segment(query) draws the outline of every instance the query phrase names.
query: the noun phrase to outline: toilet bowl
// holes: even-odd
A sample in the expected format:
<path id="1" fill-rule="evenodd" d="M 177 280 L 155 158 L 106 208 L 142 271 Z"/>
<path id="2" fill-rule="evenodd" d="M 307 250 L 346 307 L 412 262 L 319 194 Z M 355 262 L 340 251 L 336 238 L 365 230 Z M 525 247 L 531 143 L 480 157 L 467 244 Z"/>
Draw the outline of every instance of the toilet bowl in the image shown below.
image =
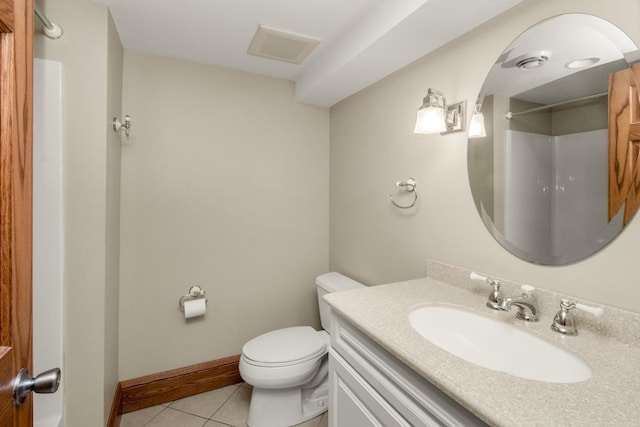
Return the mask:
<path id="1" fill-rule="evenodd" d="M 328 273 L 317 277 L 316 282 L 321 321 L 324 330 L 318 331 L 308 326 L 300 326 L 281 329 L 266 333 L 252 339 L 243 346 L 239 370 L 244 381 L 253 387 L 247 423 L 250 427 L 279 427 L 295 425 L 317 416 L 328 410 L 328 379 L 329 317 L 330 310 L 321 297 L 327 293 L 363 287 L 363 285 L 338 273 Z"/>
<path id="2" fill-rule="evenodd" d="M 244 346 L 240 362 L 242 366 L 242 375 L 244 380 L 253 386 L 267 389 L 296 387 L 308 383 L 317 372 L 322 361 L 327 352 L 329 341 L 329 335 L 324 331 L 317 331 L 307 325 L 277 330 L 262 335 L 250 341 Z"/>

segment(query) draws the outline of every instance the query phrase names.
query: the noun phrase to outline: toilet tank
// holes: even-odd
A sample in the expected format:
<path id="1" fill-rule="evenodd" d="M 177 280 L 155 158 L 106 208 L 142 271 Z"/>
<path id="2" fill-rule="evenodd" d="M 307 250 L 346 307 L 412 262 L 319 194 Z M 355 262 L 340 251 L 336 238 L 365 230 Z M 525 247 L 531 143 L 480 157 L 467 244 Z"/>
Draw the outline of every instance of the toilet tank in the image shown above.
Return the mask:
<path id="1" fill-rule="evenodd" d="M 316 278 L 317 292 L 321 323 L 324 330 L 330 333 L 330 306 L 324 301 L 323 296 L 328 293 L 361 288 L 366 287 L 363 284 L 353 280 L 337 272 L 331 272 L 319 276 Z"/>

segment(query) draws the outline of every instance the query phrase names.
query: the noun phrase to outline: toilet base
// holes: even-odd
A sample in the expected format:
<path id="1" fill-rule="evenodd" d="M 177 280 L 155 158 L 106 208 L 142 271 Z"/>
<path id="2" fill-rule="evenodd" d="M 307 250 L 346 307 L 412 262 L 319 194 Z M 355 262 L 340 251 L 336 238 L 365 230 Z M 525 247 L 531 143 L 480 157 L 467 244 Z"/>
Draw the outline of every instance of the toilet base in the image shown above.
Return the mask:
<path id="1" fill-rule="evenodd" d="M 321 384 L 313 388 L 304 388 L 300 387 L 284 389 L 265 389 L 253 387 L 247 424 L 250 427 L 275 427 L 292 426 L 313 418 L 327 411 L 328 407 L 328 379 L 325 379 Z"/>

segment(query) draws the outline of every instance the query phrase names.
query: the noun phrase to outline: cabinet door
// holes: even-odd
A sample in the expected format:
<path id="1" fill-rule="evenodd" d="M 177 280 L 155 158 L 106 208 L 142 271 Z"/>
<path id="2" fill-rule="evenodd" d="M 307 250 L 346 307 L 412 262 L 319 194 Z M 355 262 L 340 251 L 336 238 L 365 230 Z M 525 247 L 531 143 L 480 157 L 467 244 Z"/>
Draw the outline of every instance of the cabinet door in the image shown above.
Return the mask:
<path id="1" fill-rule="evenodd" d="M 333 350 L 330 350 L 329 357 L 330 404 L 329 427 L 365 427 L 369 426 L 390 427 L 408 427 L 412 426 L 354 370 Z"/>
<path id="2" fill-rule="evenodd" d="M 628 224 L 640 206 L 640 64 L 634 64 L 631 68 L 610 74 L 609 79 L 609 193 L 609 221 L 615 216 L 620 209 L 624 208 L 624 225 Z"/>
<path id="3" fill-rule="evenodd" d="M 405 422 L 414 427 L 439 426 L 462 427 L 486 427 L 486 424 L 432 384 L 426 380 L 336 314 L 332 312 L 331 335 L 331 351 L 334 355 L 334 359 L 342 364 L 335 363 L 329 367 L 344 365 L 348 368 L 347 372 L 353 372 L 364 390 L 373 390 L 379 401 L 383 402 L 385 407 L 392 408 L 393 413 Z M 336 384 L 330 392 L 331 403 L 335 400 L 338 389 Z M 349 424 L 345 422 L 339 425 L 334 423 L 333 427 L 361 427 L 357 424 Z M 346 382 L 341 376 L 345 374 L 336 374 L 341 381 Z M 380 425 L 370 422 L 362 425 Z"/>

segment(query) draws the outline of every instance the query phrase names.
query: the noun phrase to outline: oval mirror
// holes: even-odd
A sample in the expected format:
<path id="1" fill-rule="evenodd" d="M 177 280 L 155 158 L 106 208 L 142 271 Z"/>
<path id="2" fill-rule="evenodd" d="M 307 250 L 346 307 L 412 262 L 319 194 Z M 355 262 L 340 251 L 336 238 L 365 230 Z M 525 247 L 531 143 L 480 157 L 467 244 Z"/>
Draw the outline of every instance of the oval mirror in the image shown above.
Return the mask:
<path id="1" fill-rule="evenodd" d="M 616 237 L 633 216 L 640 202 L 640 163 L 638 159 L 640 138 L 640 112 L 636 81 L 640 85 L 640 54 L 634 42 L 616 26 L 598 17 L 581 14 L 565 14 L 545 20 L 527 30 L 508 46 L 492 67 L 481 89 L 472 121 L 468 143 L 468 174 L 475 205 L 485 225 L 500 244 L 516 256 L 535 264 L 560 265 L 575 262 L 595 253 Z M 484 121 L 484 128 L 475 127 Z"/>

